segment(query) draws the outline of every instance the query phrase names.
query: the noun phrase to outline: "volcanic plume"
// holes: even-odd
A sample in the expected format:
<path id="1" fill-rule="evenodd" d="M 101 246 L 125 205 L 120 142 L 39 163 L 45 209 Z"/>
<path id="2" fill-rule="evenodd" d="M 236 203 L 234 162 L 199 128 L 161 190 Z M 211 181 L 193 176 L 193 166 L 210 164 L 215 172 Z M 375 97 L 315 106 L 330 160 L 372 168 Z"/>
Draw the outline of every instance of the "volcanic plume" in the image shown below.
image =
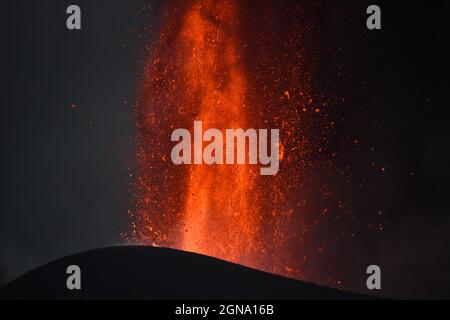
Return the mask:
<path id="1" fill-rule="evenodd" d="M 324 249 L 318 232 L 327 228 L 327 213 L 339 204 L 332 198 L 333 186 L 320 181 L 320 175 L 334 169 L 336 158 L 326 146 L 334 128 L 331 110 L 340 99 L 337 95 L 330 92 L 326 94 L 316 88 L 314 75 L 318 67 L 313 38 L 316 22 L 312 17 L 318 17 L 319 7 L 280 2 L 276 4 L 231 0 L 169 1 L 162 10 L 161 26 L 157 40 L 150 41 L 136 106 L 138 152 L 135 207 L 131 212 L 133 224 L 132 238 L 142 243 L 176 248 L 212 256 L 253 267 L 298 278 L 307 278 L 315 269 L 318 260 Z M 276 176 L 260 176 L 258 165 L 198 165 L 176 166 L 171 162 L 170 153 L 174 143 L 170 139 L 172 131 L 178 128 L 188 128 L 192 133 L 194 120 L 203 121 L 203 127 L 223 129 L 272 128 L 280 130 L 280 170 Z"/>

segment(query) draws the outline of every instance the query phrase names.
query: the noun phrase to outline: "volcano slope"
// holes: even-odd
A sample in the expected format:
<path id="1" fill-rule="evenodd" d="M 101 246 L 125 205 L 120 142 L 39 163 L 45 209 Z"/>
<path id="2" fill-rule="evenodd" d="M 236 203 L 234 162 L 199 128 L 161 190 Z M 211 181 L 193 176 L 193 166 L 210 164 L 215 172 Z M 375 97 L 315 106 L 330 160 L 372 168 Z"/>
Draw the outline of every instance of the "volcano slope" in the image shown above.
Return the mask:
<path id="1" fill-rule="evenodd" d="M 282 277 L 202 255 L 170 249 L 138 246 L 119 246 L 94 250 L 69 256 L 40 267 L 11 282 L 0 290 L 0 298 L 9 300 L 22 299 L 162 299 L 272 299 L 276 300 L 285 299 L 371 299 L 369 297 L 320 286 Z M 66 284 L 68 276 L 67 267 L 71 265 L 78 265 L 81 270 L 81 290 L 68 290 Z"/>

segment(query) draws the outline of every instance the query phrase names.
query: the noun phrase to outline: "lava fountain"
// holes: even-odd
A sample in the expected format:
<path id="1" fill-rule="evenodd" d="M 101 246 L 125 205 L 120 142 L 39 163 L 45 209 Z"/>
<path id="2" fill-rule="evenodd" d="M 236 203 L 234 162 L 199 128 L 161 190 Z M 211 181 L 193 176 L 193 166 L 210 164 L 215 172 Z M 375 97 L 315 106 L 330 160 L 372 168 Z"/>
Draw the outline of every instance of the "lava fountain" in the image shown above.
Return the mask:
<path id="1" fill-rule="evenodd" d="M 306 20 L 282 18 L 303 14 L 303 9 L 296 5 L 288 10 L 283 4 L 258 4 L 233 0 L 167 2 L 162 10 L 161 28 L 156 41 L 152 39 L 146 60 L 136 106 L 138 137 L 135 209 L 131 211 L 133 224 L 132 238 L 141 243 L 175 248 L 204 254 L 268 271 L 300 278 L 307 275 L 309 258 L 318 249 L 304 246 L 311 238 L 318 217 L 310 214 L 314 205 L 307 197 L 315 192 L 313 180 L 304 173 L 312 164 L 311 150 L 323 146 L 326 135 L 322 132 L 317 133 L 319 118 L 323 120 L 329 106 L 327 100 L 314 94 L 311 82 L 316 61 L 309 58 L 306 48 L 312 23 Z M 176 166 L 171 162 L 170 153 L 172 148 L 171 133 L 178 128 L 189 128 L 192 133 L 194 120 L 202 120 L 204 128 L 232 129 L 275 128 L 280 130 L 280 172 L 275 176 L 260 176 L 258 165 L 199 165 Z M 285 22 L 289 21 L 289 29 L 283 30 Z"/>

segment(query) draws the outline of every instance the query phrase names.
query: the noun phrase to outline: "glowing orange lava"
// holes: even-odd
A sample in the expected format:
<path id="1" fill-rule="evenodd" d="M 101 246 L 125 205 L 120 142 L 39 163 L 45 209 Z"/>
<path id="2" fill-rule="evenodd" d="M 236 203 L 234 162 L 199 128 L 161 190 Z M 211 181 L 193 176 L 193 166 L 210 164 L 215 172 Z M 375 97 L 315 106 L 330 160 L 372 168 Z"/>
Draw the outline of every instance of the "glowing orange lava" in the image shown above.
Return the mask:
<path id="1" fill-rule="evenodd" d="M 305 175 L 305 170 L 314 166 L 327 166 L 333 161 L 316 159 L 311 150 L 325 149 L 327 133 L 318 132 L 319 128 L 330 131 L 327 115 L 328 101 L 319 95 L 314 95 L 311 80 L 316 61 L 308 56 L 305 46 L 312 41 L 308 38 L 312 21 L 302 20 L 303 9 L 296 5 L 288 10 L 282 5 L 273 8 L 268 4 L 256 5 L 235 0 L 172 1 L 163 8 L 161 30 L 157 41 L 152 40 L 140 87 L 136 111 L 138 126 L 138 172 L 136 180 L 136 209 L 131 211 L 133 223 L 132 238 L 142 243 L 176 248 L 201 253 L 265 270 L 299 278 L 311 273 L 310 257 L 323 251 L 319 241 L 306 247 L 316 230 L 318 215 L 325 209 L 311 199 L 318 199 L 317 194 L 325 191 L 313 183 L 317 177 Z M 265 128 L 280 129 L 280 147 L 281 167 L 277 176 L 260 176 L 258 165 L 192 165 L 176 166 L 171 162 L 170 152 L 174 144 L 169 140 L 173 129 L 192 127 L 195 120 L 202 120 L 204 128 L 232 129 Z M 274 18 L 276 8 L 280 17 Z"/>
<path id="2" fill-rule="evenodd" d="M 239 42 L 236 26 L 236 6 L 231 2 L 219 2 L 213 11 L 208 12 L 204 8 L 212 8 L 214 1 L 206 1 L 201 4 L 197 3 L 188 11 L 180 33 L 180 38 L 187 42 L 191 51 L 183 71 L 186 75 L 186 85 L 199 99 L 199 112 L 195 118 L 203 120 L 204 128 L 247 128 L 247 115 L 249 108 L 246 104 L 246 80 L 242 64 L 237 53 Z M 253 183 L 255 174 L 248 165 L 233 166 L 219 165 L 212 167 L 205 165 L 197 165 L 190 169 L 184 210 L 184 235 L 181 245 L 182 249 L 201 253 L 247 264 L 254 264 L 252 257 L 252 245 L 257 234 L 259 225 L 257 219 L 258 211 L 252 198 Z"/>

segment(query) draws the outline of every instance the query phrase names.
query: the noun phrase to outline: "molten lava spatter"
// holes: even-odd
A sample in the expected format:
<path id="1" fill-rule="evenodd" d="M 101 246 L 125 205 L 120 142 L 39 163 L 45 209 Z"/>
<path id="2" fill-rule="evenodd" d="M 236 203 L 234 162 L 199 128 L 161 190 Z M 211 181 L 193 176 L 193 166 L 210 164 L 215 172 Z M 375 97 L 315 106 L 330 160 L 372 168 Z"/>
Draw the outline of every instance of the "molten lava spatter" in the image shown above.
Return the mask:
<path id="1" fill-rule="evenodd" d="M 162 113 L 171 112 L 192 126 L 192 120 L 202 120 L 204 128 L 248 128 L 247 118 L 251 109 L 246 103 L 246 79 L 242 60 L 237 51 L 242 45 L 239 35 L 238 25 L 239 21 L 237 4 L 232 1 L 203 1 L 193 3 L 183 8 L 182 21 L 176 26 L 168 26 L 162 35 L 163 38 L 175 28 L 178 32 L 170 39 L 161 39 L 171 50 L 165 52 L 176 68 L 166 65 L 162 65 L 159 57 L 153 60 L 152 66 L 163 70 L 149 70 L 144 84 L 154 82 L 144 93 L 156 98 L 153 117 L 158 117 L 156 108 L 166 106 Z M 197 252 L 255 266 L 254 248 L 259 230 L 257 202 L 253 191 L 256 169 L 246 165 L 235 166 L 225 165 L 208 166 L 204 165 L 192 165 L 178 182 L 183 188 L 177 192 L 180 203 L 178 207 L 180 219 L 177 240 L 162 243 L 176 246 L 184 250 Z M 168 81 L 169 85 L 160 89 L 155 81 Z M 185 168 L 173 166 L 166 173 L 185 170 Z M 169 121 L 164 124 L 167 129 L 175 126 Z M 151 198 L 155 194 L 151 192 L 147 195 Z M 149 223 L 153 224 L 153 218 L 149 217 Z M 158 237 L 154 240 L 158 243 L 162 240 Z M 150 151 L 141 149 L 142 154 Z"/>
<path id="2" fill-rule="evenodd" d="M 186 77 L 186 85 L 193 96 L 198 98 L 198 112 L 195 117 L 202 120 L 204 128 L 248 128 L 247 118 L 250 108 L 246 103 L 246 80 L 241 58 L 236 50 L 242 45 L 239 38 L 237 26 L 238 20 L 236 3 L 224 1 L 207 1 L 193 5 L 186 14 L 179 36 L 188 45 L 191 52 L 186 58 L 186 64 L 182 69 Z M 185 230 L 181 244 L 181 249 L 201 253 L 251 265 L 255 264 L 254 257 L 254 245 L 259 229 L 257 203 L 252 191 L 255 173 L 249 165 L 217 165 L 212 167 L 204 165 L 193 165 L 189 171 L 186 189 L 183 216 Z"/>
<path id="3" fill-rule="evenodd" d="M 163 10 L 161 31 L 158 39 L 151 44 L 140 87 L 136 111 L 138 126 L 138 166 L 136 182 L 136 209 L 132 210 L 133 230 L 132 238 L 142 243 L 176 248 L 200 253 L 285 275 L 312 280 L 313 271 L 324 250 L 318 232 L 327 224 L 324 212 L 333 210 L 331 200 L 321 201 L 333 192 L 333 185 L 318 183 L 319 176 L 310 169 L 321 167 L 323 172 L 333 167 L 334 161 L 327 147 L 327 138 L 334 129 L 329 110 L 338 97 L 329 97 L 316 90 L 313 84 L 317 61 L 307 49 L 313 43 L 311 34 L 314 22 L 306 18 L 305 9 L 297 4 L 258 4 L 234 0 L 169 2 Z M 276 176 L 261 176 L 257 165 L 174 165 L 170 159 L 172 131 L 178 128 L 188 128 L 192 133 L 194 120 L 203 121 L 203 128 L 234 129 L 280 129 L 280 170 Z"/>

